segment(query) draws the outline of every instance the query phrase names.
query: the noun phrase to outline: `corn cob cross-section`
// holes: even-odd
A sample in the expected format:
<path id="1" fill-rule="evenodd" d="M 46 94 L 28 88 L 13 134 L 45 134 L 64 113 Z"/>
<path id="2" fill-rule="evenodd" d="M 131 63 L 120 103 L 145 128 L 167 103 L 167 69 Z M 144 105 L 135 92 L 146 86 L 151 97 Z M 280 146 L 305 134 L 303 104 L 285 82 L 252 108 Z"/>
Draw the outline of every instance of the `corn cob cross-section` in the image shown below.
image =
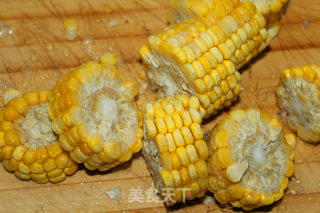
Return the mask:
<path id="1" fill-rule="evenodd" d="M 97 169 L 101 171 L 107 170 L 121 163 L 130 160 L 133 153 L 137 152 L 141 149 L 143 132 L 141 126 L 141 121 L 134 98 L 137 94 L 137 89 L 135 83 L 126 80 L 116 69 L 112 63 L 107 63 L 99 64 L 95 62 L 90 62 L 85 65 L 70 73 L 65 76 L 60 80 L 52 91 L 50 98 L 49 113 L 52 120 L 53 129 L 59 136 L 59 140 L 62 147 L 69 152 L 72 159 L 79 163 L 84 163 L 85 167 L 91 170 Z"/>
<path id="2" fill-rule="evenodd" d="M 201 105 L 206 111 L 207 116 L 214 114 L 225 106 L 229 106 L 236 99 L 240 89 L 239 82 L 241 78 L 240 75 L 236 69 L 244 65 L 260 52 L 270 41 L 271 37 L 267 32 L 265 27 L 266 23 L 264 18 L 261 14 L 256 12 L 255 5 L 250 2 L 239 3 L 237 7 L 227 10 L 218 10 L 207 17 L 200 19 L 192 19 L 184 21 L 176 25 L 169 26 L 162 32 L 157 35 L 149 36 L 147 46 L 141 47 L 140 54 L 144 62 L 148 66 L 147 75 L 148 77 L 158 90 L 160 96 L 173 96 L 177 94 L 188 94 L 197 96 L 199 98 Z M 218 4 L 223 7 L 222 3 Z"/>
<path id="3" fill-rule="evenodd" d="M 208 157 L 208 148 L 206 143 L 203 139 L 203 133 L 200 125 L 202 121 L 200 113 L 200 105 L 199 100 L 196 96 L 189 97 L 185 95 L 179 95 L 179 96 L 160 99 L 152 103 L 146 103 L 144 106 L 144 133 L 143 154 L 154 181 L 167 205 L 172 205 L 185 199 L 191 199 L 203 196 L 207 190 L 208 184 L 208 176 L 207 167 L 205 162 Z"/>
<path id="4" fill-rule="evenodd" d="M 218 125 L 212 131 L 212 135 L 209 144 L 210 156 L 207 162 L 209 177 L 209 191 L 213 192 L 216 199 L 223 204 L 231 203 L 235 207 L 241 207 L 246 210 L 250 210 L 257 207 L 271 204 L 281 198 L 288 185 L 288 178 L 293 175 L 294 169 L 293 161 L 294 157 L 295 135 L 291 134 L 284 134 L 282 130 L 282 123 L 276 118 L 271 118 L 266 114 L 256 109 L 250 108 L 248 109 L 239 109 L 231 111 L 229 115 Z"/>
<path id="5" fill-rule="evenodd" d="M 298 136 L 306 142 L 320 142 L 320 72 L 320 68 L 317 64 L 311 66 L 295 67 L 295 68 L 284 70 L 281 75 L 281 84 L 277 90 L 278 102 L 281 110 L 287 113 L 288 117 L 288 125 L 292 130 L 297 132 Z"/>
<path id="6" fill-rule="evenodd" d="M 48 115 L 48 99 L 49 91 L 45 90 L 41 90 L 36 92 L 28 92 L 19 97 L 14 98 L 7 103 L 5 107 L 0 113 L 0 154 L 3 161 L 2 163 L 5 169 L 15 174 L 19 178 L 25 180 L 31 179 L 38 183 L 45 183 L 49 181 L 55 183 L 64 180 L 67 175 L 71 175 L 78 169 L 78 164 L 71 159 L 68 153 L 63 150 L 57 141 L 58 137 L 53 131 L 51 127 L 51 122 Z"/>

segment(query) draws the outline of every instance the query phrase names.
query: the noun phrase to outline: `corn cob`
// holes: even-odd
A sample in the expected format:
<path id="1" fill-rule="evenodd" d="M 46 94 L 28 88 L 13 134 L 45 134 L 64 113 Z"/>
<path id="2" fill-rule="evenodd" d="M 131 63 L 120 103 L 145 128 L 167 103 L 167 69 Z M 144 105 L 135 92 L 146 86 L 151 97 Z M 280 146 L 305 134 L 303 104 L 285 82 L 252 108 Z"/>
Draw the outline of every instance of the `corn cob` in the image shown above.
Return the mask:
<path id="1" fill-rule="evenodd" d="M 169 206 L 185 200 L 203 196 L 207 190 L 208 180 L 208 174 L 205 161 L 208 157 L 208 147 L 206 143 L 203 139 L 203 133 L 200 125 L 202 121 L 200 109 L 201 108 L 199 99 L 195 96 L 190 97 L 185 95 L 179 95 L 175 97 L 169 97 L 164 99 L 160 99 L 152 103 L 146 103 L 144 106 L 144 132 L 143 155 L 157 187 L 158 187 L 165 202 Z"/>
<path id="2" fill-rule="evenodd" d="M 280 85 L 277 89 L 278 103 L 282 111 L 286 112 L 288 115 L 288 126 L 294 131 L 296 131 L 298 136 L 306 142 L 320 142 L 320 106 L 319 108 L 320 100 L 320 67 L 316 64 L 311 66 L 305 66 L 289 69 L 282 71 Z"/>
<path id="3" fill-rule="evenodd" d="M 95 62 L 90 62 L 65 76 L 57 83 L 50 96 L 49 114 L 52 121 L 53 130 L 59 135 L 59 140 L 62 147 L 69 152 L 72 159 L 79 163 L 84 163 L 85 167 L 91 170 L 97 169 L 101 171 L 105 171 L 121 163 L 130 160 L 133 153 L 137 152 L 141 149 L 143 132 L 141 127 L 142 125 L 134 98 L 138 94 L 136 84 L 130 81 L 126 81 L 124 77 L 120 74 L 108 59 L 105 63 L 99 64 Z M 101 62 L 105 61 L 102 57 Z"/>
<path id="4" fill-rule="evenodd" d="M 140 48 L 140 54 L 144 62 L 148 67 L 147 76 L 157 88 L 160 96 L 173 96 L 177 94 L 187 94 L 197 96 L 206 112 L 206 118 L 214 114 L 225 106 L 229 106 L 236 99 L 240 91 L 240 87 L 239 82 L 241 78 L 239 74 L 236 70 L 248 62 L 270 43 L 271 37 L 267 32 L 265 27 L 266 23 L 262 15 L 256 12 L 255 6 L 249 2 L 242 2 L 234 9 L 220 14 L 218 9 L 208 17 L 187 20 L 175 25 L 167 27 L 164 31 L 155 36 L 149 36 L 147 45 Z"/>
<path id="5" fill-rule="evenodd" d="M 14 98 L 7 103 L 4 109 L 0 110 L 0 155 L 3 161 L 3 166 L 7 171 L 12 172 L 19 178 L 25 180 L 31 179 L 38 183 L 45 183 L 49 181 L 53 183 L 59 182 L 65 179 L 67 175 L 71 175 L 77 170 L 78 166 L 69 156 L 67 152 L 63 151 L 57 140 L 57 135 L 55 135 L 51 128 L 51 122 L 48 115 L 48 99 L 49 91 L 45 90 L 41 90 L 36 92 L 28 92 L 19 97 Z"/>
<path id="6" fill-rule="evenodd" d="M 280 199 L 288 185 L 288 178 L 294 174 L 294 156 L 295 136 L 292 134 L 284 134 L 282 130 L 282 123 L 276 118 L 271 118 L 266 114 L 253 107 L 248 109 L 239 109 L 231 111 L 229 115 L 218 125 L 212 131 L 212 135 L 209 144 L 209 158 L 207 162 L 207 166 L 209 175 L 209 182 L 208 187 L 209 191 L 213 192 L 216 199 L 223 204 L 231 203 L 235 207 L 241 207 L 245 210 L 250 210 L 257 207 L 270 204 Z"/>

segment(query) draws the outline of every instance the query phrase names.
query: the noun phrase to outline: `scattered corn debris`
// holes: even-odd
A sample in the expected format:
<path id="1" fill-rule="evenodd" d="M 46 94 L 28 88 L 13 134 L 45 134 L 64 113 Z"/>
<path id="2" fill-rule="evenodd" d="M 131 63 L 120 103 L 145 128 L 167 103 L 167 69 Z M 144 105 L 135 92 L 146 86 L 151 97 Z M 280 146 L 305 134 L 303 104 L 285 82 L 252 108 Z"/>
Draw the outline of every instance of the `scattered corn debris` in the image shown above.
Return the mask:
<path id="1" fill-rule="evenodd" d="M 121 59 L 121 55 L 119 54 L 109 52 L 105 52 L 101 57 L 100 60 L 101 64 L 108 64 L 115 65 L 120 63 Z"/>
<path id="2" fill-rule="evenodd" d="M 65 37 L 67 40 L 72 41 L 77 37 L 78 24 L 76 19 L 73 18 L 69 18 L 64 21 Z"/>
<path id="3" fill-rule="evenodd" d="M 121 187 L 119 186 L 117 186 L 109 189 L 105 192 L 109 198 L 118 202 L 119 202 L 119 201 L 121 197 Z"/>
<path id="4" fill-rule="evenodd" d="M 108 24 L 109 27 L 113 27 L 118 25 L 118 24 L 117 20 L 111 20 Z"/>

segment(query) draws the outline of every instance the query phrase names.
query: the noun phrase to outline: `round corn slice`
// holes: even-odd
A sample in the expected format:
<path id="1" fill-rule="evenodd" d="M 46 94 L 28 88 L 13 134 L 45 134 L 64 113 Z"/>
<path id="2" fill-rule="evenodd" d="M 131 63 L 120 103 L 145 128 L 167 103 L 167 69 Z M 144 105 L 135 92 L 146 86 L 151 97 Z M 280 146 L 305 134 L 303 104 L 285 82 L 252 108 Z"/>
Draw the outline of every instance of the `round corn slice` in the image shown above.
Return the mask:
<path id="1" fill-rule="evenodd" d="M 112 63 L 107 63 L 99 64 L 95 62 L 90 62 L 85 65 L 70 73 L 65 76 L 57 83 L 50 96 L 49 114 L 52 120 L 53 129 L 59 136 L 59 140 L 62 147 L 69 152 L 72 159 L 79 163 L 84 163 L 85 167 L 91 170 L 97 169 L 101 171 L 105 171 L 123 162 L 130 160 L 133 153 L 137 152 L 141 149 L 143 132 L 141 127 L 141 123 L 136 103 L 134 99 L 138 92 L 135 83 L 126 80 L 116 69 Z"/>
<path id="2" fill-rule="evenodd" d="M 266 21 L 262 14 L 256 11 L 256 6 L 250 2 L 241 2 L 237 0 L 215 1 L 208 5 L 208 1 L 172 1 L 175 6 L 182 4 L 181 12 L 189 9 L 187 8 L 198 8 L 202 15 L 193 15 L 194 18 L 186 20 L 166 28 L 159 34 L 150 36 L 146 45 L 142 46 L 139 52 L 147 69 L 146 74 L 151 83 L 157 90 L 160 97 L 174 96 L 178 94 L 185 94 L 198 97 L 200 102 L 202 115 L 206 118 L 217 113 L 220 110 L 232 104 L 237 98 L 240 91 L 240 84 L 241 76 L 237 70 L 246 64 L 269 44 L 272 38 L 270 33 L 266 27 Z M 278 28 L 271 29 L 271 33 L 275 34 Z M 204 10 L 208 7 L 208 11 Z"/>
<path id="3" fill-rule="evenodd" d="M 284 70 L 281 75 L 281 83 L 277 90 L 278 102 L 282 111 L 288 115 L 288 126 L 294 131 L 296 131 L 298 136 L 306 142 L 316 143 L 320 141 L 320 113 L 319 109 L 320 99 L 320 67 L 316 64 L 311 66 L 295 67 L 295 68 Z"/>
<path id="4" fill-rule="evenodd" d="M 78 164 L 71 159 L 68 153 L 62 149 L 58 141 L 58 137 L 53 131 L 51 127 L 51 121 L 48 114 L 48 107 L 49 101 L 48 99 L 49 91 L 45 90 L 24 93 L 21 97 L 17 96 L 7 102 L 5 108 L 0 111 L 0 154 L 3 166 L 7 171 L 12 172 L 19 178 L 25 180 L 32 180 L 38 183 L 45 183 L 49 181 L 53 183 L 59 182 L 65 179 L 67 175 L 72 175 L 78 168 Z"/>
<path id="5" fill-rule="evenodd" d="M 229 115 L 218 125 L 213 129 L 209 144 L 210 150 L 210 156 L 207 162 L 209 177 L 209 183 L 208 187 L 209 191 L 213 192 L 216 199 L 223 204 L 231 203 L 235 207 L 241 207 L 245 210 L 250 210 L 257 207 L 270 204 L 280 199 L 288 185 L 288 178 L 293 175 L 294 169 L 294 149 L 292 145 L 296 142 L 293 134 L 284 134 L 280 120 L 276 118 L 271 118 L 266 114 L 254 108 L 238 109 L 231 111 Z"/>
<path id="6" fill-rule="evenodd" d="M 168 206 L 181 202 L 203 196 L 207 190 L 208 182 L 208 173 L 205 160 L 208 158 L 208 147 L 206 143 L 203 139 L 203 133 L 200 126 L 202 119 L 200 113 L 200 106 L 198 98 L 194 96 L 190 97 L 186 95 L 179 95 L 177 96 L 160 99 L 152 103 L 146 103 L 144 106 L 144 140 L 142 152 L 155 183 L 161 193 L 163 200 Z M 164 120 L 163 125 L 159 121 Z"/>

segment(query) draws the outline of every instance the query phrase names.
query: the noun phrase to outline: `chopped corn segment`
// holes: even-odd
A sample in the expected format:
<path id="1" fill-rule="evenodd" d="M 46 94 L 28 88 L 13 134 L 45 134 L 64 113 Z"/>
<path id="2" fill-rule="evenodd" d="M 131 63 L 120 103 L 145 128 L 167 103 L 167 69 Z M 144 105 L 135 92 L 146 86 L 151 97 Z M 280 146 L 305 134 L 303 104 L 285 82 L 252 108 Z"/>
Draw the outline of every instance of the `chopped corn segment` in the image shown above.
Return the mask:
<path id="1" fill-rule="evenodd" d="M 184 21 L 177 24 L 168 26 L 159 34 L 150 36 L 146 45 L 142 47 L 139 51 L 144 63 L 148 67 L 147 76 L 153 85 L 157 87 L 159 95 L 164 97 L 173 96 L 180 94 L 186 94 L 198 97 L 204 117 L 208 117 L 216 113 L 236 100 L 240 91 L 240 87 L 239 83 L 241 79 L 238 69 L 247 63 L 270 43 L 276 28 L 272 30 L 266 28 L 267 22 L 264 16 L 259 12 L 257 12 L 255 2 L 235 0 L 229 0 L 221 1 L 215 0 L 203 1 L 188 0 L 186 1 L 172 1 L 173 11 L 178 10 L 177 15 L 183 17 Z M 184 12 L 186 16 L 182 15 Z"/>
<path id="2" fill-rule="evenodd" d="M 57 135 L 53 132 L 48 114 L 49 91 L 45 90 L 25 93 L 8 101 L 4 109 L 0 110 L 0 156 L 3 166 L 7 171 L 12 172 L 19 178 L 25 180 L 32 180 L 38 183 L 45 183 L 49 181 L 53 183 L 59 182 L 65 179 L 67 175 L 72 175 L 78 168 L 78 164 L 72 160 L 59 144 Z"/>
<path id="3" fill-rule="evenodd" d="M 289 127 L 294 131 L 296 131 L 298 135 L 303 141 L 308 142 L 315 143 L 320 141 L 320 113 L 318 109 L 318 105 L 320 102 L 320 66 L 316 65 L 296 67 L 282 71 L 280 85 L 277 89 L 278 102 L 281 110 L 287 114 Z"/>
<path id="4" fill-rule="evenodd" d="M 107 170 L 125 161 L 131 160 L 132 154 L 141 150 L 143 133 L 141 126 L 141 119 L 139 115 L 136 103 L 134 99 L 138 92 L 136 84 L 126 80 L 113 64 L 116 63 L 116 56 L 112 57 L 109 53 L 101 58 L 102 65 L 95 62 L 90 62 L 65 76 L 57 84 L 50 95 L 49 114 L 52 120 L 52 125 L 54 130 L 59 136 L 59 140 L 62 147 L 69 152 L 72 159 L 79 163 L 84 163 L 85 167 L 91 170 L 97 169 L 101 171 Z M 147 123 L 147 127 L 155 136 L 158 132 L 158 128 L 162 128 L 165 124 L 163 120 L 159 122 L 154 122 L 151 120 Z M 151 114 L 155 112 L 148 112 Z M 165 131 L 161 129 L 160 132 Z"/>
<path id="5" fill-rule="evenodd" d="M 158 100 L 153 103 L 146 103 L 144 106 L 144 127 L 145 133 L 142 151 L 156 184 L 163 196 L 167 205 L 172 205 L 179 202 L 182 202 L 184 198 L 190 200 L 196 197 L 203 196 L 207 189 L 208 181 L 208 171 L 205 161 L 208 157 L 208 147 L 206 143 L 203 139 L 203 134 L 200 125 L 202 121 L 200 114 L 199 98 L 195 96 L 190 97 L 185 95 L 179 95 L 174 97 L 170 97 Z M 164 117 L 171 122 L 164 122 L 166 126 L 160 128 L 150 127 L 155 123 Z M 170 190 L 170 193 L 176 195 L 170 198 L 165 193 L 166 190 Z M 166 129 L 171 131 L 165 132 L 160 129 Z M 152 112 L 160 111 L 165 114 Z M 167 110 L 169 108 L 172 110 Z"/>
<path id="6" fill-rule="evenodd" d="M 257 207 L 270 204 L 280 199 L 288 184 L 288 178 L 294 174 L 294 166 L 293 162 L 294 158 L 294 135 L 290 134 L 284 134 L 281 122 L 276 118 L 271 118 L 266 114 L 253 107 L 248 109 L 238 109 L 231 111 L 229 115 L 212 130 L 212 135 L 209 143 L 210 151 L 210 155 L 207 161 L 207 166 L 209 177 L 209 181 L 208 190 L 214 193 L 216 199 L 223 204 L 231 203 L 235 207 L 241 207 L 245 210 L 250 210 Z"/>

